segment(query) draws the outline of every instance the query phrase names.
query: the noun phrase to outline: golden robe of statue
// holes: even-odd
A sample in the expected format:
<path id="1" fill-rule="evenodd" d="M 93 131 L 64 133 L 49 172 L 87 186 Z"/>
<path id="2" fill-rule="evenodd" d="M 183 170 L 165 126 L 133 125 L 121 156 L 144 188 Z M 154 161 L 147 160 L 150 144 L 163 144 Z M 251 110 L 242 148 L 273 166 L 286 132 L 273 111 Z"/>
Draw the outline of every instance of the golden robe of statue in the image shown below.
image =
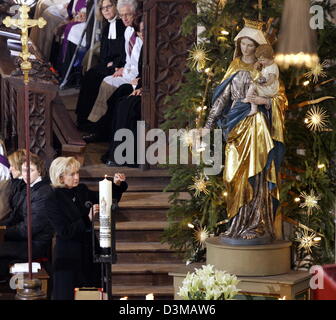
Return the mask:
<path id="1" fill-rule="evenodd" d="M 213 103 L 205 127 L 212 128 L 217 124 L 223 131 L 225 142 L 225 159 L 223 177 L 227 193 L 227 209 L 228 217 L 232 220 L 229 230 L 225 233 L 226 237 L 238 239 L 274 238 L 274 220 L 279 204 L 279 185 L 278 172 L 284 152 L 283 139 L 284 119 L 284 111 L 287 106 L 287 100 L 282 85 L 276 97 L 270 98 L 261 98 L 266 103 L 258 104 L 258 112 L 251 116 L 247 116 L 250 111 L 250 104 L 240 101 L 245 98 L 250 84 L 255 75 L 254 63 L 246 63 L 242 60 L 252 60 L 256 47 L 266 41 L 261 31 L 245 27 L 237 37 L 236 57 L 231 63 L 220 86 L 216 88 L 213 97 Z"/>

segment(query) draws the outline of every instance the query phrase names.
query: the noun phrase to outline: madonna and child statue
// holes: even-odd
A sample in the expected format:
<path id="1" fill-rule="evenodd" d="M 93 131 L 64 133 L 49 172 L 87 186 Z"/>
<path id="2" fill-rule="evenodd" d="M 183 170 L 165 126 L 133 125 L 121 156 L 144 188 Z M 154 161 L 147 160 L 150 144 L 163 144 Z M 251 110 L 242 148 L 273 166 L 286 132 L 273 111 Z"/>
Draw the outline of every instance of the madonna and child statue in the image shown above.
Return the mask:
<path id="1" fill-rule="evenodd" d="M 220 238 L 222 242 L 232 245 L 259 245 L 271 243 L 275 238 L 274 222 L 279 206 L 279 171 L 284 152 L 284 111 L 287 105 L 287 101 L 283 87 L 279 82 L 279 70 L 274 61 L 274 52 L 272 47 L 268 42 L 262 30 L 262 23 L 245 19 L 244 27 L 235 38 L 235 52 L 234 57 L 221 83 L 214 91 L 212 101 L 212 106 L 204 128 L 210 129 L 216 127 L 222 128 L 225 146 L 225 158 L 223 178 L 227 194 L 227 213 L 230 220 L 230 225 L 228 229 Z"/>

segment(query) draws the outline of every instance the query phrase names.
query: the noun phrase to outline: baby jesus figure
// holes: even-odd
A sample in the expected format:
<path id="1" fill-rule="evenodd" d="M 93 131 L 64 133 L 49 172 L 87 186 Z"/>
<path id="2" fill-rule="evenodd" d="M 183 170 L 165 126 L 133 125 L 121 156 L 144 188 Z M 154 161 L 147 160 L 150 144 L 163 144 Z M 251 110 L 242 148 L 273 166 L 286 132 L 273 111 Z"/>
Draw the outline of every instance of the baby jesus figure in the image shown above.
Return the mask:
<path id="1" fill-rule="evenodd" d="M 255 65 L 256 70 L 261 67 L 261 73 L 258 79 L 253 82 L 250 86 L 247 92 L 246 98 L 242 101 L 246 103 L 249 102 L 251 103 L 251 110 L 248 116 L 252 116 L 254 114 L 258 111 L 256 104 L 252 103 L 249 99 L 250 96 L 255 95 L 264 97 L 271 98 L 277 95 L 279 90 L 279 69 L 277 65 L 274 61 L 274 52 L 272 46 L 267 44 L 263 44 L 258 47 L 255 54 L 258 61 Z"/>

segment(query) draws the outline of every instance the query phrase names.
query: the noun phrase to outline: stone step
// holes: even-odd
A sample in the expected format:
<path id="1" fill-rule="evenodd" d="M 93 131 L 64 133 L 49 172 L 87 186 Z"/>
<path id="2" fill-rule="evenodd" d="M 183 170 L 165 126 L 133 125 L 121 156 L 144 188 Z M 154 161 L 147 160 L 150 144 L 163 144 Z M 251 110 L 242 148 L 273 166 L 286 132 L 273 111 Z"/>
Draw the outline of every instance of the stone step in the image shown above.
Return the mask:
<path id="1" fill-rule="evenodd" d="M 116 222 L 116 241 L 141 242 L 146 242 L 144 241 L 153 242 L 159 242 L 162 235 L 164 229 L 168 226 L 168 222 L 164 221 L 128 221 L 124 222 Z"/>
<path id="2" fill-rule="evenodd" d="M 116 242 L 117 260 L 118 263 L 176 263 L 181 263 L 182 259 L 176 255 L 176 253 L 172 250 L 170 248 L 168 244 L 162 244 L 158 242 Z"/>
<path id="3" fill-rule="evenodd" d="M 173 285 L 173 278 L 167 274 L 170 272 L 174 272 L 185 266 L 185 264 L 149 264 L 135 264 L 116 264 L 112 265 L 112 281 L 113 285 L 125 285 L 126 283 L 130 283 L 133 285 L 143 285 L 141 286 L 157 285 L 161 286 L 166 285 Z"/>
<path id="4" fill-rule="evenodd" d="M 173 300 L 174 296 L 174 289 L 172 285 L 166 286 L 138 286 L 132 285 L 128 286 L 124 285 L 121 286 L 117 285 L 112 285 L 112 295 L 113 299 L 119 299 L 123 297 L 128 297 L 129 300 L 145 300 L 146 295 L 152 293 L 154 296 L 154 300 Z"/>
<path id="5" fill-rule="evenodd" d="M 158 209 L 154 208 L 154 209 L 149 208 L 145 209 L 129 208 L 120 208 L 118 212 L 116 217 L 116 221 L 144 221 L 142 222 L 149 221 L 166 221 L 167 219 L 167 209 Z"/>
<path id="6" fill-rule="evenodd" d="M 123 209 L 165 209 L 170 207 L 169 198 L 174 193 L 170 192 L 127 192 L 123 194 L 122 200 L 119 203 L 119 207 Z M 190 194 L 187 192 L 181 192 L 179 198 L 180 200 L 186 199 L 190 199 Z"/>

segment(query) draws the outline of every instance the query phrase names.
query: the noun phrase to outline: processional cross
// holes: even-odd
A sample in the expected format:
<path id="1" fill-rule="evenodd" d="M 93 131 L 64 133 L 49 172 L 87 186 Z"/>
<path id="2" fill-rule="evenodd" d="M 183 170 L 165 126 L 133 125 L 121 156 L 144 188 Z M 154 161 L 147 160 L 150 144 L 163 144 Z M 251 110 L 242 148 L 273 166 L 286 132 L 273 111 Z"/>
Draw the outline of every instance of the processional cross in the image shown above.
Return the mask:
<path id="1" fill-rule="evenodd" d="M 22 35 L 21 34 L 22 51 L 19 56 L 23 59 L 23 61 L 20 66 L 24 74 L 24 83 L 28 85 L 29 79 L 29 72 L 31 69 L 31 64 L 28 60 L 30 56 L 28 44 L 28 29 L 35 26 L 37 26 L 42 29 L 47 23 L 45 19 L 41 17 L 36 20 L 29 18 L 28 12 L 30 11 L 30 7 L 26 5 L 22 5 L 19 9 L 21 14 L 19 19 L 15 19 L 8 16 L 2 22 L 8 27 L 13 27 L 11 26 L 17 27 L 21 29 Z"/>
<path id="2" fill-rule="evenodd" d="M 38 286 L 34 280 L 32 274 L 32 216 L 31 207 L 30 172 L 30 144 L 29 101 L 28 89 L 29 79 L 29 71 L 31 70 L 32 66 L 29 60 L 28 60 L 30 56 L 28 44 L 28 29 L 35 26 L 42 28 L 48 23 L 42 18 L 37 19 L 39 20 L 30 19 L 28 13 L 30 11 L 30 7 L 24 4 L 18 9 L 21 14 L 19 19 L 15 19 L 8 16 L 2 22 L 8 27 L 16 27 L 21 29 L 22 35 L 21 33 L 22 52 L 19 54 L 23 61 L 20 66 L 24 76 L 24 103 L 25 125 L 26 164 L 27 168 L 27 192 L 26 196 L 27 204 L 27 231 L 28 253 L 29 275 L 29 281 L 23 284 L 23 294 L 18 299 L 26 300 L 37 299 L 42 293 L 34 294 L 34 288 Z"/>

